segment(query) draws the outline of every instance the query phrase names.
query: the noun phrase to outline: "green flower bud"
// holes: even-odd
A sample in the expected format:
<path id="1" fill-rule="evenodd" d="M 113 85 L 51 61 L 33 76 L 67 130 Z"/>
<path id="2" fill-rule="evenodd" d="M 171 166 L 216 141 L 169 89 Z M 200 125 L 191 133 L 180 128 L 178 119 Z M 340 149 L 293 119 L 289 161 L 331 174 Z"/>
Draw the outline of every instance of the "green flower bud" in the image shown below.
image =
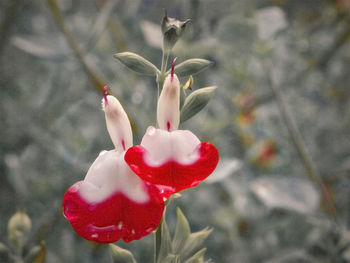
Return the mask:
<path id="1" fill-rule="evenodd" d="M 14 248 L 20 251 L 21 251 L 25 244 L 26 244 L 29 234 L 31 230 L 31 221 L 27 214 L 22 211 L 18 211 L 11 217 L 8 223 L 8 238 Z"/>
<path id="2" fill-rule="evenodd" d="M 172 18 L 168 17 L 166 11 L 162 21 L 161 27 L 164 38 L 163 39 L 163 50 L 166 52 L 170 52 L 170 51 L 176 43 L 177 41 L 182 35 L 188 22 L 191 20 L 189 19 L 188 19 L 184 21 L 180 21 L 174 18 Z"/>

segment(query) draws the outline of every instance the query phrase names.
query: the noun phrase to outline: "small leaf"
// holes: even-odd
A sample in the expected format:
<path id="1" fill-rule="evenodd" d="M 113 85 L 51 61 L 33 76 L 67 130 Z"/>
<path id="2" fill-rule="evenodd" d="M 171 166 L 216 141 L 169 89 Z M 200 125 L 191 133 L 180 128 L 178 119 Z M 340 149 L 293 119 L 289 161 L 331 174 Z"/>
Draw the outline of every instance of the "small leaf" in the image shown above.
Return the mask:
<path id="1" fill-rule="evenodd" d="M 203 59 L 195 58 L 193 59 L 189 59 L 179 64 L 174 68 L 175 74 L 180 77 L 184 77 L 196 74 L 213 64 L 213 62 Z M 170 73 L 170 70 L 169 72 L 166 73 Z"/>
<path id="2" fill-rule="evenodd" d="M 131 252 L 116 245 L 112 244 L 110 244 L 110 249 L 112 257 L 113 262 L 116 263 L 136 263 L 136 261 Z"/>
<path id="3" fill-rule="evenodd" d="M 213 92 L 216 88 L 215 86 L 213 87 L 208 87 L 199 89 L 193 92 L 186 98 L 180 114 L 180 122 L 184 122 L 192 117 L 205 107 L 205 106 L 209 101 L 211 97 Z"/>
<path id="4" fill-rule="evenodd" d="M 170 235 L 167 224 L 166 225 L 165 219 L 162 223 L 161 228 L 161 244 L 159 254 L 158 263 L 163 263 L 165 259 L 166 259 L 168 255 L 173 254 L 173 249 Z"/>
<path id="5" fill-rule="evenodd" d="M 180 90 L 180 109 L 183 107 L 186 97 L 187 96 L 185 91 L 183 87 L 181 87 Z"/>
<path id="6" fill-rule="evenodd" d="M 113 56 L 130 69 L 140 74 L 151 75 L 155 75 L 160 74 L 160 73 L 156 66 L 151 63 L 151 62 L 140 56 L 134 53 L 130 52 L 124 52 L 120 53 L 117 53 Z"/>
<path id="7" fill-rule="evenodd" d="M 204 248 L 200 250 L 192 256 L 192 257 L 185 261 L 185 263 L 203 263 L 204 261 L 204 256 L 206 252 L 206 250 L 208 249 Z"/>
<path id="8" fill-rule="evenodd" d="M 32 261 L 28 261 L 28 262 L 35 263 L 45 263 L 46 261 L 46 247 L 45 242 L 42 241 L 40 244 L 39 252 L 38 250 L 34 257 Z"/>
<path id="9" fill-rule="evenodd" d="M 190 227 L 188 222 L 186 218 L 180 209 L 178 207 L 177 212 L 177 220 L 175 232 L 173 242 L 174 250 L 176 254 L 179 254 L 183 248 L 190 234 Z"/>
<path id="10" fill-rule="evenodd" d="M 190 257 L 198 251 L 204 242 L 207 237 L 209 236 L 212 231 L 212 229 L 210 229 L 206 228 L 198 232 L 190 234 L 190 235 L 186 242 L 184 246 L 184 249 L 180 255 L 182 260 L 180 261 L 182 262 L 186 259 Z"/>
<path id="11" fill-rule="evenodd" d="M 186 89 L 192 90 L 192 85 L 193 87 L 194 80 L 192 76 L 191 74 L 189 78 L 183 87 L 184 90 L 188 90 Z"/>

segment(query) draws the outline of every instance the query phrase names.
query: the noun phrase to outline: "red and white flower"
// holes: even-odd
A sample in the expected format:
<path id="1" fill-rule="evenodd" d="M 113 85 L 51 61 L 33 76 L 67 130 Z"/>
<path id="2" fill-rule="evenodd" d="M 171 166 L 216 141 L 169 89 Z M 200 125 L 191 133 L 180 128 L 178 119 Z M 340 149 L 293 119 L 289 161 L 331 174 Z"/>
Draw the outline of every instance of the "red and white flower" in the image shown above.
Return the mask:
<path id="1" fill-rule="evenodd" d="M 147 183 L 143 181 L 132 171 L 124 160 L 124 156 L 127 149 L 132 146 L 132 133 L 130 123 L 126 114 L 120 103 L 115 97 L 105 95 L 102 104 L 103 109 L 105 113 L 107 128 L 114 145 L 116 149 L 101 152 L 88 171 L 84 180 L 76 183 L 70 187 L 64 195 L 63 204 L 63 212 L 65 216 L 79 235 L 89 240 L 105 243 L 110 243 L 122 239 L 126 242 L 139 239 L 155 230 L 159 224 L 163 214 L 164 206 L 163 198 L 158 187 Z"/>
<path id="2" fill-rule="evenodd" d="M 145 181 L 161 186 L 164 192 L 164 196 L 167 197 L 171 194 L 197 185 L 210 175 L 215 169 L 219 159 L 218 152 L 215 146 L 207 142 L 201 142 L 193 133 L 188 130 L 178 130 L 180 115 L 179 107 L 180 95 L 180 83 L 174 71 L 174 64 L 171 73 L 165 80 L 163 88 L 158 101 L 157 114 L 157 118 L 159 129 L 151 126 L 147 129 L 146 133 L 143 138 L 140 145 L 129 148 L 125 155 L 125 160 L 136 174 Z"/>

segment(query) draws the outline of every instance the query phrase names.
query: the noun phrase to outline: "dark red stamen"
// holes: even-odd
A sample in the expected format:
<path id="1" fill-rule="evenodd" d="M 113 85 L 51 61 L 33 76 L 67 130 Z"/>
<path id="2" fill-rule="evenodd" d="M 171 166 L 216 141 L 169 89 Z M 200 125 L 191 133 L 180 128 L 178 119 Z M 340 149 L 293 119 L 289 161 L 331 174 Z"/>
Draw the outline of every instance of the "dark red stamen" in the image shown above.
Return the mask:
<path id="1" fill-rule="evenodd" d="M 175 63 L 177 58 L 174 58 L 172 65 L 171 72 L 171 81 L 173 81 L 174 73 Z"/>
<path id="2" fill-rule="evenodd" d="M 106 106 L 107 104 L 108 106 L 107 94 L 108 90 L 108 86 L 106 86 L 108 85 L 104 86 L 103 90 L 103 94 Z"/>

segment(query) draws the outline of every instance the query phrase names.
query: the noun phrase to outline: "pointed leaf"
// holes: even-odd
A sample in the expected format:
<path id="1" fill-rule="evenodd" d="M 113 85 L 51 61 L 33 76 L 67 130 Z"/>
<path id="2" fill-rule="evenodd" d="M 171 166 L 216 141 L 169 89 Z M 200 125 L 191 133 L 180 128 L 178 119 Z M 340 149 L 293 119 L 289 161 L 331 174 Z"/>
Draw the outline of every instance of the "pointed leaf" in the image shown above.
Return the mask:
<path id="1" fill-rule="evenodd" d="M 192 256 L 192 257 L 185 261 L 185 263 L 203 263 L 204 261 L 204 256 L 206 252 L 206 250 L 208 249 L 204 248 L 200 250 Z"/>
<path id="2" fill-rule="evenodd" d="M 142 57 L 137 54 L 130 52 L 124 52 L 120 53 L 117 53 L 113 56 L 130 69 L 140 74 L 151 75 L 157 75 L 157 73 L 160 73 L 156 66 L 154 65 L 149 61 Z"/>
<path id="3" fill-rule="evenodd" d="M 180 256 L 181 256 L 181 262 L 195 254 L 201 247 L 205 240 L 210 234 L 212 231 L 212 229 L 210 229 L 206 228 L 198 232 L 190 234 L 189 238 L 187 240 L 183 250 Z"/>
<path id="4" fill-rule="evenodd" d="M 180 209 L 178 207 L 177 212 L 177 222 L 174 237 L 173 241 L 174 251 L 177 254 L 179 254 L 183 248 L 190 234 L 190 227 L 188 222 L 186 218 Z"/>
<path id="5" fill-rule="evenodd" d="M 174 68 L 175 74 L 180 77 L 184 77 L 196 74 L 200 72 L 208 67 L 213 64 L 213 62 L 203 59 L 195 58 L 193 59 L 189 59 L 179 64 Z M 169 72 L 166 73 L 170 73 L 170 70 Z"/>
<path id="6" fill-rule="evenodd" d="M 112 244 L 110 244 L 110 249 L 112 257 L 113 262 L 116 263 L 136 263 L 136 261 L 131 252 L 116 245 Z"/>
<path id="7" fill-rule="evenodd" d="M 216 88 L 215 86 L 211 87 L 208 87 L 199 89 L 193 92 L 186 98 L 180 114 L 180 122 L 183 122 L 189 119 L 202 110 L 209 101 L 212 96 L 213 92 Z"/>
<path id="8" fill-rule="evenodd" d="M 170 234 L 166 223 L 164 219 L 161 226 L 161 242 L 158 260 L 158 263 L 163 263 L 167 256 L 173 253 L 173 251 Z"/>
<path id="9" fill-rule="evenodd" d="M 36 254 L 32 261 L 30 261 L 28 262 L 35 263 L 45 263 L 46 261 L 46 246 L 44 242 L 42 241 L 40 244 L 40 248 L 38 252 Z"/>
<path id="10" fill-rule="evenodd" d="M 177 255 L 171 254 L 169 254 L 165 259 L 160 262 L 163 263 L 180 263 L 180 262 Z"/>

